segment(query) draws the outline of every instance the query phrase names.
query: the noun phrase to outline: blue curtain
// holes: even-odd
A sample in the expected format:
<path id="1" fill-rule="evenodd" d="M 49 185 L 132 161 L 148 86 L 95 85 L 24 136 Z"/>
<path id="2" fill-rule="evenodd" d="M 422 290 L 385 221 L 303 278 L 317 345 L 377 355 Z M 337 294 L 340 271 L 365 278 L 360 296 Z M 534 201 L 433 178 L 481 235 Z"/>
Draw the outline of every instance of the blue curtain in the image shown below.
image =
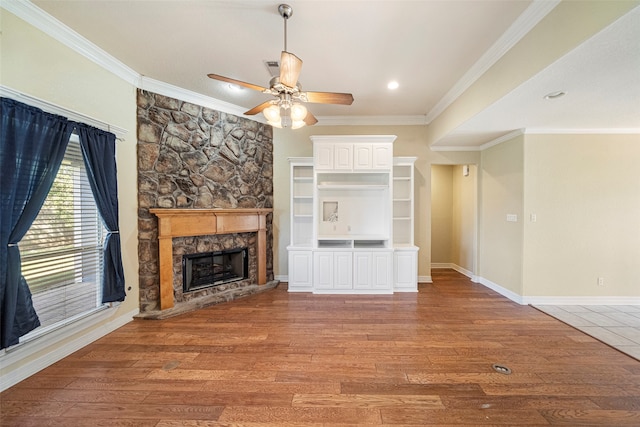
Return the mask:
<path id="1" fill-rule="evenodd" d="M 96 204 L 108 233 L 105 240 L 103 256 L 104 263 L 102 285 L 102 302 L 106 303 L 124 300 L 126 294 L 123 268 L 121 257 L 121 242 L 119 233 L 117 179 L 115 152 L 115 135 L 83 124 L 76 124 L 76 129 L 80 138 L 80 143 L 87 173 Z"/>
<path id="2" fill-rule="evenodd" d="M 25 280 L 21 273 L 21 261 L 18 243 L 26 233 L 37 216 L 56 176 L 65 152 L 73 126 L 66 118 L 44 112 L 40 109 L 1 97 L 0 156 L 0 345 L 1 349 L 18 343 L 20 337 L 39 326 L 40 322 L 33 308 L 31 293 Z"/>

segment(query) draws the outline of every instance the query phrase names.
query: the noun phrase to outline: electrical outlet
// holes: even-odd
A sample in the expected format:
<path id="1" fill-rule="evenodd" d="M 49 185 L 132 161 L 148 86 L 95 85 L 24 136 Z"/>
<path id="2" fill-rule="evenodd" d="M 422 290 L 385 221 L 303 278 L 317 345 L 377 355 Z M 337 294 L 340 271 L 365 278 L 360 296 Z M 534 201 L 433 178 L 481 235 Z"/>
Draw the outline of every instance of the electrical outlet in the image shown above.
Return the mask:
<path id="1" fill-rule="evenodd" d="M 597 282 L 598 286 L 604 286 L 604 278 L 602 277 L 598 277 Z"/>
<path id="2" fill-rule="evenodd" d="M 506 216 L 506 220 L 509 222 L 517 222 L 517 214 L 507 214 Z"/>

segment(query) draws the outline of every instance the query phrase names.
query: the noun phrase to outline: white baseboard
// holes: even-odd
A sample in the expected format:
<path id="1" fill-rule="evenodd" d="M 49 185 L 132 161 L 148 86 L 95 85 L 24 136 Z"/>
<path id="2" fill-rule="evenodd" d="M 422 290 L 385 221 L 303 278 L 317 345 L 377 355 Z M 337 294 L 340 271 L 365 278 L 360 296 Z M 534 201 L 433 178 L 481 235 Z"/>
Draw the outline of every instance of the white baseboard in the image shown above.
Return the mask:
<path id="1" fill-rule="evenodd" d="M 481 277 L 477 277 L 477 282 L 493 290 L 515 302 L 521 305 L 525 305 L 527 304 L 524 300 L 522 296 L 493 282 L 487 279 Z"/>
<path id="2" fill-rule="evenodd" d="M 288 283 L 288 275 L 275 275 L 274 278 L 274 280 L 277 280 L 281 282 L 285 282 Z"/>
<path id="3" fill-rule="evenodd" d="M 640 305 L 640 297 L 604 296 L 522 296 L 487 279 L 479 277 L 477 282 L 493 290 L 515 302 L 521 305 L 613 305 Z"/>
<path id="4" fill-rule="evenodd" d="M 452 269 L 454 264 L 450 263 L 432 263 L 431 266 L 432 269 Z"/>
<path id="5" fill-rule="evenodd" d="M 532 297 L 525 296 L 523 299 L 525 304 L 534 305 L 640 305 L 640 297 L 603 296 L 530 296 Z"/>
<path id="6" fill-rule="evenodd" d="M 418 276 L 418 283 L 433 283 L 432 276 Z"/>
<path id="7" fill-rule="evenodd" d="M 0 391 L 3 391 L 91 343 L 131 321 L 140 310 L 136 309 L 120 316 L 86 334 L 81 335 L 68 343 L 29 362 L 0 376 Z M 28 358 L 46 350 L 50 346 L 74 333 L 82 333 L 80 329 L 85 329 L 96 323 L 104 320 L 105 316 L 113 314 L 114 308 L 97 314 L 87 321 L 69 325 L 30 342 L 11 348 L 6 349 L 0 357 L 0 363 L 5 370 L 15 363 Z"/>

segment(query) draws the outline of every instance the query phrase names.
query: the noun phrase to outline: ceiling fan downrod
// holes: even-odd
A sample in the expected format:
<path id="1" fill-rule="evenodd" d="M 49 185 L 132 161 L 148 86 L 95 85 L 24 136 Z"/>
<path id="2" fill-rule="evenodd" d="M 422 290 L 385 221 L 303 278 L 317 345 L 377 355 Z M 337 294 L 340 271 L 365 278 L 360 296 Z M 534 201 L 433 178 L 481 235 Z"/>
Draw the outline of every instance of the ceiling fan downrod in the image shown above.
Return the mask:
<path id="1" fill-rule="evenodd" d="M 284 20 L 284 51 L 287 51 L 287 20 L 292 16 L 293 10 L 292 12 L 292 7 L 286 4 L 281 4 L 278 6 L 278 10 L 280 14 Z"/>

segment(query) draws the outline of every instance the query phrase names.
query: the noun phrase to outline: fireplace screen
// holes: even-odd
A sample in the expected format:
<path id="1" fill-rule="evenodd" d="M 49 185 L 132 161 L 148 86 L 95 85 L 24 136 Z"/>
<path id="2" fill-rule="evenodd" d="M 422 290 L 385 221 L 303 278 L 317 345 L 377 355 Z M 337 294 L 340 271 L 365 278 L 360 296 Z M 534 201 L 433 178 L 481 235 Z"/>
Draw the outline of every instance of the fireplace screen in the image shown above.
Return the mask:
<path id="1" fill-rule="evenodd" d="M 230 250 L 202 253 L 184 255 L 182 263 L 183 269 L 183 292 L 187 292 L 244 279 L 248 277 L 248 252 L 247 248 L 239 248 Z"/>

